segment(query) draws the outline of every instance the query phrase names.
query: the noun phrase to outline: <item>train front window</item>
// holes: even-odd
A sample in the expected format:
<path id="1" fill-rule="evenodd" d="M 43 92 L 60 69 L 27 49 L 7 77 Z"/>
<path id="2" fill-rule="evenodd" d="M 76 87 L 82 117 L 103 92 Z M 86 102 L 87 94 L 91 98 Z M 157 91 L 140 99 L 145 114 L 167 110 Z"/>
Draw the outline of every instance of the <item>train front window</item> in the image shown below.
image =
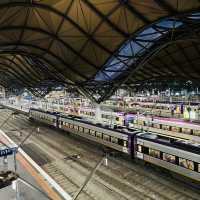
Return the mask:
<path id="1" fill-rule="evenodd" d="M 183 167 L 194 171 L 194 162 L 190 160 L 182 158 L 179 158 L 179 165 Z"/>
<path id="2" fill-rule="evenodd" d="M 163 160 L 174 164 L 176 163 L 176 157 L 173 155 L 167 153 L 163 153 Z"/>
<path id="3" fill-rule="evenodd" d="M 149 148 L 149 155 L 156 158 L 160 158 L 160 151 L 158 150 L 153 149 Z"/>
<path id="4" fill-rule="evenodd" d="M 128 141 L 123 140 L 125 141 L 123 141 L 123 146 L 126 147 L 128 147 Z"/>
<path id="5" fill-rule="evenodd" d="M 142 145 L 139 145 L 138 143 L 137 147 L 137 151 L 141 153 L 142 153 Z"/>

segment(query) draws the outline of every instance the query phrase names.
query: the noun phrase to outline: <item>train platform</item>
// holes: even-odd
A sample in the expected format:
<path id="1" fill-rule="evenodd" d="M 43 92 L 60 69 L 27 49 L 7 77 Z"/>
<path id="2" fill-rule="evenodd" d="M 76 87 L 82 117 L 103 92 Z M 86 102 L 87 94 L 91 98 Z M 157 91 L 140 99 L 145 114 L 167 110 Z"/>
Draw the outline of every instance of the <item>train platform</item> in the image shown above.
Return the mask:
<path id="1" fill-rule="evenodd" d="M 67 200 L 71 200 L 71 197 L 45 172 L 20 148 L 19 148 L 16 154 L 16 172 L 20 177 L 12 184 L 4 188 L 0 189 L 0 199 L 12 200 L 16 199 L 17 200 L 46 200 L 50 199 L 55 200 L 61 200 L 65 199 Z M 14 154 L 7 156 L 7 159 L 4 159 L 4 157 L 0 157 L 0 171 L 15 171 L 15 167 Z M 13 149 L 17 149 L 17 145 L 0 129 L 0 149 L 1 153 L 10 146 Z"/>
<path id="2" fill-rule="evenodd" d="M 0 105 L 1 107 L 9 109 L 20 113 L 26 115 L 29 113 L 29 108 L 28 107 L 24 107 L 21 105 L 17 106 L 17 105 L 10 104 L 1 102 Z"/>

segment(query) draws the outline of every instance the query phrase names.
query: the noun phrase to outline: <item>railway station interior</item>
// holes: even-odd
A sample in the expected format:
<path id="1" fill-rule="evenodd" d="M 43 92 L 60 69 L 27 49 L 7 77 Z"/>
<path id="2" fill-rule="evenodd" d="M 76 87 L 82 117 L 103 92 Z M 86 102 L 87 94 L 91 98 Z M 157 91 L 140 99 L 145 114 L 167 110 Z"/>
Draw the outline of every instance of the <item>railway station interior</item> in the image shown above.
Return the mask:
<path id="1" fill-rule="evenodd" d="M 200 195 L 200 7 L 200 0 L 194 0 L 7 0 L 1 0 L 0 5 L 0 200 L 139 200 L 200 200 Z"/>

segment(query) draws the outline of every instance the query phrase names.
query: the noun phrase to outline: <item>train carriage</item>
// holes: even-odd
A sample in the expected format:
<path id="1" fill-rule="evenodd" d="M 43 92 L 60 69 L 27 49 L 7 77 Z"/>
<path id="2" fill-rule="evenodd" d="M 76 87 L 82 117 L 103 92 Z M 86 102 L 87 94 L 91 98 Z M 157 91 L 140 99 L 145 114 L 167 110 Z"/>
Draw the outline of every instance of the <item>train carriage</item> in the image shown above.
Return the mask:
<path id="1" fill-rule="evenodd" d="M 121 132 L 118 130 L 111 129 L 104 127 L 99 126 L 88 122 L 79 120 L 74 118 L 68 118 L 64 116 L 61 116 L 58 121 L 59 127 L 61 129 L 66 131 L 71 132 L 82 137 L 86 138 L 95 142 L 97 142 L 106 146 L 114 149 L 124 153 L 131 154 L 131 151 L 130 151 L 132 143 L 131 142 L 134 131 L 132 132 Z"/>
<path id="2" fill-rule="evenodd" d="M 95 109 L 89 108 L 80 108 L 80 112 L 79 110 L 80 114 L 80 116 L 87 119 L 92 120 L 96 119 L 95 118 Z"/>
<path id="3" fill-rule="evenodd" d="M 105 124 L 107 124 L 118 125 L 123 126 L 125 121 L 124 122 L 125 118 L 125 113 L 121 112 L 113 112 L 105 111 L 101 111 L 101 122 Z"/>
<path id="4" fill-rule="evenodd" d="M 152 133 L 141 133 L 136 136 L 136 146 L 135 157 L 136 157 L 145 161 L 164 168 L 192 179 L 198 181 L 200 181 L 200 145 L 196 145 L 187 143 L 183 143 L 182 141 L 170 142 L 169 140 L 165 140 L 156 135 Z"/>
<path id="5" fill-rule="evenodd" d="M 136 116 L 131 124 L 130 122 L 129 125 L 129 126 L 134 128 L 138 128 L 162 134 L 170 135 L 178 138 L 182 138 L 194 140 L 200 142 L 200 125 L 182 121 L 180 120 L 175 120 L 171 121 L 170 119 L 165 119 L 155 118 L 140 116 L 138 117 Z"/>
<path id="6" fill-rule="evenodd" d="M 32 109 L 34 108 L 30 109 L 29 114 L 29 118 L 30 120 L 34 120 L 42 123 L 48 124 L 48 125 L 56 127 L 57 125 L 57 117 L 56 113 L 44 111 L 37 109 Z"/>

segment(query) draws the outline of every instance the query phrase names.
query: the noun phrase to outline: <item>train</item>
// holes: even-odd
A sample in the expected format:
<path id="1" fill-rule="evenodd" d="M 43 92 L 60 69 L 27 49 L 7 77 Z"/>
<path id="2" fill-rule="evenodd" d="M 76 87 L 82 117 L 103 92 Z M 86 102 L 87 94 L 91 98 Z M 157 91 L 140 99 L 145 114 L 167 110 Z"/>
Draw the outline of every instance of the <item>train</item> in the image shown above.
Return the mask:
<path id="1" fill-rule="evenodd" d="M 76 116 L 79 116 L 87 120 L 94 121 L 97 123 L 112 125 L 126 126 L 132 128 L 143 128 L 144 130 L 148 130 L 159 133 L 165 133 L 169 135 L 174 135 L 182 137 L 180 138 L 190 139 L 194 139 L 199 142 L 200 142 L 200 124 L 187 121 L 186 121 L 182 119 L 166 118 L 154 117 L 150 117 L 142 115 L 138 115 L 133 113 L 118 112 L 114 112 L 106 111 L 101 110 L 100 114 L 100 118 L 98 120 L 96 114 L 95 109 L 89 108 L 81 108 L 79 111 L 75 112 L 68 112 L 68 114 Z"/>
<path id="2" fill-rule="evenodd" d="M 100 110 L 99 116 L 100 115 L 98 119 L 97 118 L 97 113 L 95 108 L 86 107 L 82 108 L 77 107 L 73 106 L 68 106 L 64 108 L 64 113 L 68 115 L 71 115 L 81 117 L 92 121 L 96 120 L 96 122 L 99 118 L 99 123 L 108 124 L 112 124 L 124 126 L 125 114 L 124 112 L 114 112 L 112 111 Z M 62 112 L 62 110 L 58 108 L 59 106 L 56 109 L 55 104 L 53 107 L 49 107 L 49 111 Z"/>
<path id="3" fill-rule="evenodd" d="M 194 182 L 200 183 L 200 145 L 187 141 L 166 137 L 160 136 L 153 132 L 142 131 L 138 129 L 130 129 L 123 127 L 116 127 L 112 129 L 106 126 L 89 122 L 80 118 L 75 118 L 77 117 L 63 115 L 59 113 L 52 112 L 31 108 L 29 112 L 29 119 L 31 120 L 49 125 L 61 130 L 68 132 L 104 146 L 110 149 L 116 150 L 125 154 L 129 156 L 133 159 L 142 160 L 146 162 L 166 169 L 186 177 L 190 179 Z"/>
<path id="4" fill-rule="evenodd" d="M 70 111 L 67 114 L 69 115 L 78 116 L 90 121 L 94 121 L 97 123 L 99 123 L 107 125 L 113 125 L 126 126 L 132 128 L 143 128 L 144 130 L 148 130 L 159 133 L 164 133 L 170 135 L 174 135 L 182 137 L 180 138 L 190 139 L 194 139 L 199 142 L 200 142 L 200 125 L 198 124 L 192 123 L 181 119 L 165 118 L 155 117 L 151 117 L 129 113 L 121 112 L 100 111 L 100 118 L 98 118 L 96 114 L 95 109 L 90 108 L 86 108 L 76 109 L 76 111 L 71 108 L 70 107 Z"/>
<path id="5" fill-rule="evenodd" d="M 165 134 L 182 138 L 193 140 L 200 142 L 200 125 L 198 124 L 193 123 L 189 122 L 185 122 L 184 120 L 176 119 L 172 119 L 155 117 L 137 116 L 135 116 L 129 123 L 129 127 L 133 128 L 137 128 L 150 131 L 156 132 L 162 134 L 162 133 Z"/>
<path id="6" fill-rule="evenodd" d="M 114 109 L 122 110 L 126 110 L 126 112 L 135 112 L 140 111 L 138 112 L 152 113 L 157 116 L 170 117 L 183 118 L 186 120 L 200 120 L 199 112 L 200 108 L 199 109 L 199 104 L 195 103 L 191 103 L 189 104 L 181 102 L 171 102 L 161 103 L 155 102 L 139 101 L 135 99 L 127 99 L 127 98 L 122 101 L 106 100 L 103 105 L 106 109 L 106 107 Z"/>
<path id="7" fill-rule="evenodd" d="M 156 132 L 161 134 L 174 135 L 181 138 L 185 139 L 194 140 L 200 142 L 200 125 L 197 123 L 186 121 L 182 119 L 168 118 L 155 117 L 151 117 L 145 114 L 145 115 L 133 113 L 119 112 L 108 111 L 104 110 L 100 110 L 99 114 L 97 115 L 96 109 L 94 108 L 87 107 L 81 108 L 69 106 L 70 107 L 65 107 L 65 114 L 74 116 L 81 117 L 89 121 L 111 126 L 116 126 L 114 125 L 122 126 L 126 126 L 132 128 L 137 128 L 151 131 Z M 56 111 L 56 112 L 59 110 L 50 110 L 51 112 Z"/>

